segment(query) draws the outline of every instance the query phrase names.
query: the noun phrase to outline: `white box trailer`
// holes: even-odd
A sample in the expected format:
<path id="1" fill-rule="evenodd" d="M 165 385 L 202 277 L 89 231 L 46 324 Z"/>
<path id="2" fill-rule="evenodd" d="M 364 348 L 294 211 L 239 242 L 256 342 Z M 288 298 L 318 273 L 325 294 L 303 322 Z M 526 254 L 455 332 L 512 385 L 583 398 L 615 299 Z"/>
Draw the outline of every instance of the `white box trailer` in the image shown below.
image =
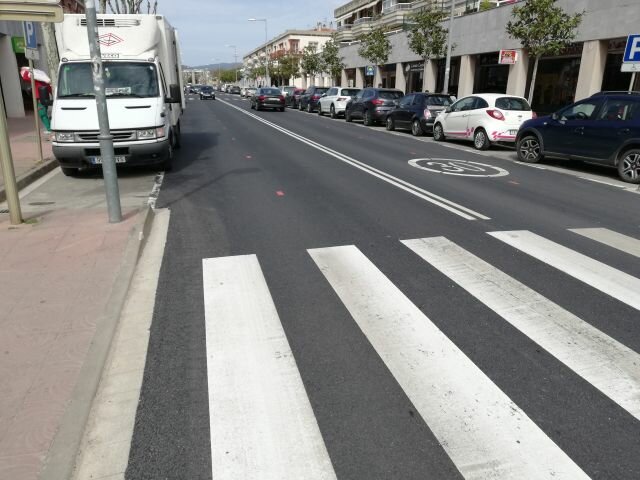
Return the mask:
<path id="1" fill-rule="evenodd" d="M 134 14 L 130 15 L 98 15 L 98 31 L 104 70 L 110 129 L 114 142 L 116 162 L 131 165 L 162 164 L 165 169 L 170 169 L 173 156 L 173 149 L 180 146 L 180 121 L 185 104 L 180 51 L 177 32 L 163 16 Z M 66 175 L 73 175 L 80 169 L 93 167 L 102 163 L 98 139 L 99 127 L 93 85 L 85 15 L 65 15 L 63 22 L 56 25 L 56 38 L 61 61 L 56 92 L 54 93 L 52 118 L 53 152 Z"/>

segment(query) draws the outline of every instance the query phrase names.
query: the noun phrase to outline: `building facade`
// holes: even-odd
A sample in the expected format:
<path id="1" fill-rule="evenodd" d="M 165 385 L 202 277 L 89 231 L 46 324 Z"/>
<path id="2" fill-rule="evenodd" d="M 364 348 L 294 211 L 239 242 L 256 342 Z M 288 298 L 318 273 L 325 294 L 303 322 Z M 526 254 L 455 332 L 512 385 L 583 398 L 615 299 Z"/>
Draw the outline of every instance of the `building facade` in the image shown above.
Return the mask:
<path id="1" fill-rule="evenodd" d="M 342 74 L 341 84 L 354 86 L 379 85 L 398 88 L 404 91 L 447 91 L 460 97 L 474 93 L 493 92 L 525 96 L 532 76 L 533 63 L 518 41 L 508 37 L 506 29 L 515 1 L 495 1 L 495 8 L 479 11 L 478 5 L 461 0 L 456 0 L 452 36 L 455 47 L 452 58 L 449 86 L 444 87 L 445 59 L 436 59 L 425 63 L 408 46 L 407 27 L 411 14 L 427 4 L 427 0 L 408 2 L 397 0 L 382 0 L 374 1 L 354 0 L 335 10 L 341 44 L 340 53 L 346 66 Z M 637 32 L 640 19 L 640 10 L 637 3 L 626 0 L 557 0 L 557 4 L 569 13 L 586 11 L 574 42 L 560 56 L 541 58 L 534 91 L 533 108 L 541 112 L 550 112 L 570 102 L 584 98 L 600 90 L 628 90 L 632 74 L 620 72 L 627 35 Z M 359 43 L 354 40 L 357 34 L 379 25 L 387 27 L 392 50 L 387 64 L 378 66 L 371 65 L 357 54 Z M 501 64 L 499 51 L 513 48 L 517 54 L 515 64 Z M 369 19 L 364 20 L 371 11 L 375 12 Z M 640 80 L 634 88 L 640 88 Z M 445 8 L 451 3 L 444 2 Z"/>
<path id="2" fill-rule="evenodd" d="M 21 80 L 19 74 L 20 68 L 29 64 L 24 54 L 24 36 L 22 23 L 13 21 L 0 21 L 0 92 L 3 96 L 8 117 L 25 117 L 25 112 L 33 109 L 30 94 L 30 84 Z M 41 27 L 38 23 L 38 47 L 40 59 L 35 62 L 35 68 L 41 69 L 48 72 L 47 53 L 43 45 L 43 32 Z M 66 13 L 84 13 L 84 2 L 80 0 L 64 0 L 60 3 Z"/>
<path id="3" fill-rule="evenodd" d="M 268 57 L 270 68 L 277 68 L 279 59 L 287 55 L 292 55 L 300 59 L 305 47 L 312 47 L 318 52 L 322 51 L 326 42 L 330 40 L 335 30 L 320 25 L 314 30 L 288 30 L 272 39 L 243 56 L 243 68 L 245 75 L 252 70 L 264 66 Z M 302 88 L 313 85 L 322 86 L 329 85 L 333 82 L 326 74 L 320 74 L 313 77 L 301 73 L 301 75 L 281 82 L 285 85 L 291 85 Z M 265 85 L 266 79 L 259 75 L 256 79 L 245 78 L 246 84 Z M 273 75 L 270 75 L 272 85 L 275 79 Z"/>

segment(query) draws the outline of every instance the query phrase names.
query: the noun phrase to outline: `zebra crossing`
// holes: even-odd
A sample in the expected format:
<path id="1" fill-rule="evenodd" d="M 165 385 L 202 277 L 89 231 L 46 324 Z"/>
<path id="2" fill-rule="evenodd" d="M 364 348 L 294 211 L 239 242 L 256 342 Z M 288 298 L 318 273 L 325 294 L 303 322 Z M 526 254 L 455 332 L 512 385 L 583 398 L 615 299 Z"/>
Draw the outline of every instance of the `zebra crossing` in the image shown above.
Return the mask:
<path id="1" fill-rule="evenodd" d="M 308 249 L 308 255 L 437 439 L 464 479 L 587 479 L 589 475 L 478 366 L 355 245 Z M 211 444 L 213 478 L 279 478 L 337 479 L 316 418 L 257 255 L 203 259 L 203 273 Z M 402 245 L 499 316 L 638 421 L 640 417 L 640 354 L 491 264 L 445 237 L 400 240 Z M 595 294 L 604 294 L 640 311 L 640 279 L 530 231 L 486 232 L 496 242 L 507 245 L 585 284 Z M 585 238 L 624 253 L 634 263 L 640 251 L 640 240 L 604 228 L 570 229 Z"/>

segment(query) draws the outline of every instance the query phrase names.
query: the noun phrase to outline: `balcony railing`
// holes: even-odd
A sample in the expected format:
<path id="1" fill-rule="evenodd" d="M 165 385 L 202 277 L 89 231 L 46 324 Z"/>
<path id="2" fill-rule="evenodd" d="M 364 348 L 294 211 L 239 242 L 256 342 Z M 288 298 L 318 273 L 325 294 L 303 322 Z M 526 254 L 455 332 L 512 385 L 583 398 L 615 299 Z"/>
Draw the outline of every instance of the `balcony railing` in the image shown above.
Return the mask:
<path id="1" fill-rule="evenodd" d="M 344 24 L 346 25 L 342 25 L 338 26 L 337 31 L 340 32 L 351 30 L 353 26 L 352 24 Z"/>
<path id="2" fill-rule="evenodd" d="M 373 21 L 373 17 L 363 17 L 354 21 L 353 26 L 367 23 L 371 23 Z"/>
<path id="3" fill-rule="evenodd" d="M 384 0 L 382 7 L 382 15 L 386 14 L 391 13 L 398 11 L 404 11 L 413 10 L 415 2 L 401 2 L 398 0 Z"/>

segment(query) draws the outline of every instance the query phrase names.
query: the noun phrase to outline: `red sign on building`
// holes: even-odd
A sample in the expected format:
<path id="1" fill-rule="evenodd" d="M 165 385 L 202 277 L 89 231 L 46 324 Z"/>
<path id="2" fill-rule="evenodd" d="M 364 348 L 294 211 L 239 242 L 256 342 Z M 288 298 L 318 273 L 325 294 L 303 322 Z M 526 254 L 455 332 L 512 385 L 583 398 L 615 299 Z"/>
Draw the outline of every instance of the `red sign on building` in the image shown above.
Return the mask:
<path id="1" fill-rule="evenodd" d="M 517 61 L 517 50 L 500 50 L 499 55 L 499 64 L 509 64 L 507 65 L 515 64 Z"/>

